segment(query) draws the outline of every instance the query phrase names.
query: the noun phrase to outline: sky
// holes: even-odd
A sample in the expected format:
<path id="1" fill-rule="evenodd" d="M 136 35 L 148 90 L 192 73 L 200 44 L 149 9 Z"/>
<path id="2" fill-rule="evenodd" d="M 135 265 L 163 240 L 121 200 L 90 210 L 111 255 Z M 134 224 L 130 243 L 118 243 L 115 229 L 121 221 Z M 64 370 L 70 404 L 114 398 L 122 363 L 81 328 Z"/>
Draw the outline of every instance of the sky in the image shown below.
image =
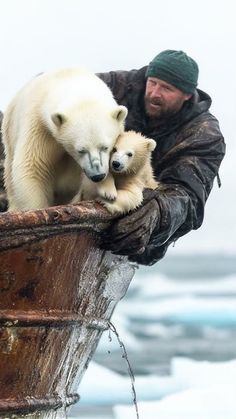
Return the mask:
<path id="1" fill-rule="evenodd" d="M 216 183 L 207 203 L 204 224 L 198 231 L 192 232 L 177 242 L 174 252 L 190 251 L 194 252 L 211 251 L 236 253 L 236 224 L 235 220 L 236 208 L 236 146 L 235 120 L 236 100 L 236 49 L 235 45 L 236 31 L 236 0 L 198 0 L 197 2 L 189 0 L 166 0 L 162 2 L 155 0 L 120 0 L 116 2 L 109 0 L 0 0 L 0 20 L 1 58 L 0 75 L 0 108 L 3 112 L 9 101 L 23 84 L 40 72 L 63 67 L 80 65 L 88 67 L 93 71 L 103 71 L 139 68 L 149 63 L 155 55 L 165 49 L 183 50 L 196 60 L 200 68 L 199 87 L 212 96 L 213 104 L 211 110 L 219 121 L 227 146 L 227 153 L 220 169 L 222 186 L 219 190 Z"/>

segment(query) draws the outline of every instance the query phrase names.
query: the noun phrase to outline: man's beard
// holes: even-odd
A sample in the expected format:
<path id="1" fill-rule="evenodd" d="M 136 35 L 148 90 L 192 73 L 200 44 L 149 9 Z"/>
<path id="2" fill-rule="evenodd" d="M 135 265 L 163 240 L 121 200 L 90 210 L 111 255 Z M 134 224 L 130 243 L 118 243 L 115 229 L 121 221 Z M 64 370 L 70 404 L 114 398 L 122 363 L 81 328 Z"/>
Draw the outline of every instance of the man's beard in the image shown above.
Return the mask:
<path id="1" fill-rule="evenodd" d="M 149 98 L 145 97 L 144 101 L 146 114 L 147 114 L 150 119 L 160 120 L 164 120 L 167 119 L 174 114 L 179 111 L 179 107 L 176 103 L 176 106 L 171 108 L 166 108 L 162 101 L 158 99 L 154 99 L 150 100 Z M 156 105 L 157 107 L 156 108 L 152 108 L 151 105 Z"/>

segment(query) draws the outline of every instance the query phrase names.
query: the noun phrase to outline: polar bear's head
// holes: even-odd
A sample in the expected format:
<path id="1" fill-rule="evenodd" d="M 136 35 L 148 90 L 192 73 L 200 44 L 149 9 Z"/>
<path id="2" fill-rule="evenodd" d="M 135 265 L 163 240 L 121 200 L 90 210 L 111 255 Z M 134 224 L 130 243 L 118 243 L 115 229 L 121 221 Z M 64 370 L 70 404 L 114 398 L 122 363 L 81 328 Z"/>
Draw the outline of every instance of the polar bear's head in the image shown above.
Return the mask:
<path id="1" fill-rule="evenodd" d="M 66 112 L 56 112 L 51 115 L 51 120 L 53 125 L 51 129 L 55 138 L 76 161 L 84 172 L 86 176 L 94 182 L 98 182 L 105 178 L 109 170 L 109 162 L 110 154 L 118 137 L 124 130 L 124 121 L 127 115 L 127 111 L 126 107 L 114 103 L 113 108 L 93 102 L 87 102 Z"/>
<path id="2" fill-rule="evenodd" d="M 150 157 L 151 153 L 156 147 L 156 143 L 153 139 L 147 138 L 140 134 L 133 131 L 127 131 L 119 136 L 116 142 L 111 155 L 110 162 L 110 167 L 112 172 L 116 173 L 135 174 L 142 168 Z"/>

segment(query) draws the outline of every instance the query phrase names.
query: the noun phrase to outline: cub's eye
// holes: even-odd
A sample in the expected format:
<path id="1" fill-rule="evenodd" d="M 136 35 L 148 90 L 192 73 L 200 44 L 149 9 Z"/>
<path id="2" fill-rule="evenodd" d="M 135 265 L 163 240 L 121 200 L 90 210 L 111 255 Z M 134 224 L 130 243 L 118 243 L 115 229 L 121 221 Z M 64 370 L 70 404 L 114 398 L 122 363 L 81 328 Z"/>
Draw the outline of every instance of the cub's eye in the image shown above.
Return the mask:
<path id="1" fill-rule="evenodd" d="M 128 152 L 127 155 L 128 157 L 132 157 L 133 155 L 133 153 L 132 152 Z"/>
<path id="2" fill-rule="evenodd" d="M 104 152 L 108 150 L 108 147 L 104 146 L 102 148 L 101 146 L 101 151 L 105 151 Z"/>
<path id="3" fill-rule="evenodd" d="M 117 152 L 117 148 L 114 147 L 112 151 L 113 152 Z"/>
<path id="4" fill-rule="evenodd" d="M 86 154 L 86 150 L 78 150 L 78 153 L 82 155 Z"/>

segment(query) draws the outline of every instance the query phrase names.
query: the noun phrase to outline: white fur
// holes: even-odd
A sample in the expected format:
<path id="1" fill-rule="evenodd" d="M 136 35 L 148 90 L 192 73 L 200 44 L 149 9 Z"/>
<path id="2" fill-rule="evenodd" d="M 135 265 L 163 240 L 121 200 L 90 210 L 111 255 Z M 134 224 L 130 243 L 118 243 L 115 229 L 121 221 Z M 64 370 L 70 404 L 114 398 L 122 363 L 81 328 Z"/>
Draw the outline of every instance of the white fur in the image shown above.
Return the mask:
<path id="1" fill-rule="evenodd" d="M 24 86 L 16 95 L 5 112 L 2 130 L 6 156 L 5 165 L 5 182 L 9 203 L 10 210 L 18 209 L 24 210 L 48 207 L 49 205 L 68 203 L 78 190 L 82 171 L 90 178 L 97 176 L 106 176 L 109 170 L 109 155 L 117 138 L 123 131 L 123 123 L 128 111 L 125 107 L 117 105 L 109 88 L 94 74 L 82 68 L 70 68 L 42 74 L 36 77 Z"/>
<path id="2" fill-rule="evenodd" d="M 155 149 L 156 145 L 155 140 L 144 137 L 140 134 L 133 131 L 129 131 L 119 135 L 110 159 L 110 172 L 106 179 L 96 184 L 92 183 L 86 176 L 83 176 L 79 192 L 73 200 L 73 204 L 82 200 L 99 199 L 111 214 L 124 214 L 135 209 L 142 204 L 143 196 L 143 188 L 149 188 L 154 189 L 158 187 L 158 182 L 155 181 L 151 164 L 151 152 Z M 116 171 L 114 167 L 118 167 Z"/>

